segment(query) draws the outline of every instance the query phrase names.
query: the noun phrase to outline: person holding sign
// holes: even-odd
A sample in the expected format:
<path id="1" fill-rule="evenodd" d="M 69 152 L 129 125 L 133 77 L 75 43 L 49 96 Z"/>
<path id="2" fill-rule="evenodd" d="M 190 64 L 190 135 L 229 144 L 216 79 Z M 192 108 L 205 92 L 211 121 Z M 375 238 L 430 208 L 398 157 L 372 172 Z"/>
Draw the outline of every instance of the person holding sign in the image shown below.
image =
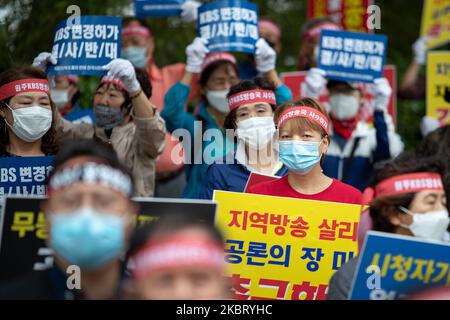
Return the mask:
<path id="1" fill-rule="evenodd" d="M 158 109 L 161 113 L 164 103 L 164 97 L 168 90 L 178 81 L 182 78 L 185 69 L 185 65 L 181 63 L 172 64 L 159 68 L 156 63 L 154 56 L 155 46 L 155 38 L 149 27 L 144 20 L 132 17 L 123 19 L 122 28 L 122 46 L 121 57 L 128 60 L 137 68 L 141 68 L 147 71 L 153 89 L 153 93 L 150 100 Z M 155 195 L 159 197 L 179 197 L 183 191 L 186 181 L 182 163 L 175 161 L 171 156 L 173 150 L 181 147 L 180 142 L 172 138 L 170 134 L 166 132 L 166 146 L 156 165 L 156 178 Z M 198 94 L 195 88 L 189 100 Z M 196 86 L 196 79 L 193 79 L 191 85 Z"/>
<path id="2" fill-rule="evenodd" d="M 190 150 L 194 150 L 194 141 L 198 139 L 202 140 L 203 133 L 209 129 L 222 129 L 225 118 L 229 111 L 227 97 L 230 87 L 238 83 L 239 76 L 235 58 L 232 54 L 223 52 L 216 52 L 208 55 L 207 40 L 198 37 L 186 48 L 187 60 L 186 71 L 181 81 L 174 85 L 166 95 L 162 116 L 166 121 L 168 129 L 172 132 L 180 128 L 188 130 L 191 138 Z M 262 39 L 258 39 L 255 59 L 258 70 L 269 80 L 273 82 L 276 88 L 275 92 L 277 104 L 291 99 L 291 91 L 282 84 L 275 70 L 276 52 Z M 206 170 L 215 158 L 225 156 L 223 149 L 221 154 L 214 153 L 210 162 L 202 157 L 200 163 L 186 165 L 188 181 L 183 197 L 192 198 L 198 198 L 206 176 Z M 200 73 L 200 91 L 203 99 L 197 116 L 185 111 L 185 106 L 191 89 L 190 84 L 194 75 Z M 202 122 L 202 132 L 195 129 L 197 120 Z M 212 142 L 202 142 L 202 152 L 206 149 Z"/>
<path id="3" fill-rule="evenodd" d="M 217 161 L 208 168 L 206 182 L 200 194 L 200 198 L 212 199 L 214 190 L 219 190 L 243 192 L 251 172 L 281 176 L 287 174 L 287 168 L 279 161 L 274 139 L 276 131 L 273 115 L 276 107 L 275 88 L 272 83 L 263 78 L 257 78 L 252 81 L 247 80 L 239 83 L 230 88 L 228 95 L 229 112 L 224 120 L 224 128 L 235 130 L 238 143 L 236 151 L 226 157 L 233 156 L 235 161 L 229 162 L 224 159 Z"/>
<path id="4" fill-rule="evenodd" d="M 421 158 L 404 155 L 384 164 L 375 173 L 369 188 L 364 193 L 365 200 L 370 206 L 369 210 L 373 223 L 373 230 L 384 232 L 413 236 L 431 240 L 449 241 L 450 237 L 447 231 L 450 221 L 449 214 L 446 207 L 446 197 L 441 177 L 445 171 L 441 158 L 436 157 L 428 158 Z M 348 298 L 352 280 L 356 270 L 358 258 L 354 258 L 344 265 L 333 276 L 330 281 L 327 299 L 332 300 L 343 300 Z"/>
<path id="5" fill-rule="evenodd" d="M 134 228 L 133 221 L 137 212 L 137 207 L 131 200 L 134 190 L 134 181 L 131 173 L 121 163 L 112 149 L 104 145 L 95 143 L 91 140 L 81 140 L 67 144 L 56 157 L 54 169 L 48 180 L 49 195 L 42 205 L 48 226 L 48 245 L 54 250 L 54 264 L 52 268 L 42 271 L 34 271 L 20 278 L 11 281 L 0 288 L 0 299 L 65 299 L 69 300 L 80 299 L 110 299 L 119 297 L 125 264 L 122 259 L 128 247 L 128 241 Z"/>
<path id="6" fill-rule="evenodd" d="M 248 189 L 248 193 L 263 194 L 267 195 L 285 197 L 356 204 L 361 204 L 361 192 L 353 187 L 324 175 L 321 165 L 322 161 L 330 145 L 330 122 L 328 114 L 318 101 L 310 98 L 302 98 L 294 102 L 287 102 L 278 107 L 274 114 L 278 128 L 279 144 L 279 158 L 289 170 L 288 175 L 280 179 L 255 185 Z"/>
<path id="7" fill-rule="evenodd" d="M 318 68 L 313 68 L 308 71 L 305 81 L 307 90 L 304 95 L 318 99 L 320 93 L 326 86 L 329 93 L 329 103 L 332 128 L 331 141 L 328 152 L 323 161 L 323 167 L 325 174 L 349 184 L 362 191 L 366 187 L 371 174 L 374 163 L 394 157 L 403 151 L 404 146 L 400 136 L 396 133 L 392 119 L 387 110 L 392 91 L 386 78 L 375 79 L 374 84 L 375 97 L 374 102 L 374 121 L 372 129 L 367 122 L 360 117 L 360 112 L 363 107 L 363 93 L 361 87 L 358 83 L 332 80 L 327 81 L 325 71 Z"/>
<path id="8" fill-rule="evenodd" d="M 56 142 L 56 129 L 55 121 L 56 107 L 50 97 L 50 89 L 46 74 L 40 70 L 32 67 L 22 69 L 9 69 L 0 74 L 0 157 L 19 157 L 42 156 L 54 155 L 58 151 L 58 146 Z"/>
<path id="9" fill-rule="evenodd" d="M 122 59 L 115 59 L 103 68 L 109 72 L 102 79 L 95 94 L 93 101 L 96 122 L 95 126 L 88 124 L 75 124 L 58 117 L 57 122 L 58 137 L 63 141 L 91 138 L 112 145 L 122 163 L 126 164 L 133 173 L 137 180 L 136 196 L 152 196 L 154 191 L 155 162 L 165 146 L 165 128 L 164 121 L 159 115 L 155 106 L 151 104 L 148 98 L 151 94 L 151 87 L 145 72 L 135 69 L 129 61 Z"/>
<path id="10" fill-rule="evenodd" d="M 148 227 L 137 231 L 130 254 L 130 259 L 135 267 L 132 271 L 133 280 L 129 289 L 133 294 L 132 298 L 150 300 L 208 300 L 228 298 L 228 283 L 224 276 L 225 267 L 224 256 L 223 238 L 219 231 L 213 226 L 193 219 L 184 215 L 174 214 L 162 217 Z"/>

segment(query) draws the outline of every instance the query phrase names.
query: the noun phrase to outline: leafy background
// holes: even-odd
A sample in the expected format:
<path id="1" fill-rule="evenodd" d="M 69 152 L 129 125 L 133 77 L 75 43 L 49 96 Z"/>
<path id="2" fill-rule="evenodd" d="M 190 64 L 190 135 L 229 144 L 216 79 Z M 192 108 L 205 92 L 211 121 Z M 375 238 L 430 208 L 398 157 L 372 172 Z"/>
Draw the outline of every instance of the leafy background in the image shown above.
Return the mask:
<path id="1" fill-rule="evenodd" d="M 133 15 L 133 6 L 131 0 L 27 0 L 0 0 L 0 71 L 12 67 L 31 63 L 34 57 L 41 52 L 51 50 L 55 26 L 61 20 L 67 18 L 66 8 L 71 5 L 79 5 L 82 15 Z M 375 2 L 381 9 L 381 29 L 376 32 L 388 35 L 389 43 L 387 63 L 396 65 L 399 82 L 412 58 L 411 46 L 419 34 L 423 0 L 376 0 Z M 300 43 L 300 28 L 306 19 L 306 0 L 275 0 L 271 1 L 253 0 L 259 7 L 260 16 L 268 17 L 279 23 L 283 29 L 282 51 L 278 59 L 278 72 L 295 70 L 296 59 Z M 156 39 L 156 61 L 160 66 L 185 60 L 185 48 L 195 36 L 195 25 L 183 23 L 177 16 L 169 18 L 152 18 L 148 20 Z M 421 117 L 425 114 L 425 104 L 424 100 L 412 101 L 397 100 L 398 130 L 405 142 L 408 149 L 413 148 L 420 139 L 419 125 Z M 82 106 L 89 106 L 98 80 L 94 77 L 82 77 L 80 82 L 82 95 Z"/>

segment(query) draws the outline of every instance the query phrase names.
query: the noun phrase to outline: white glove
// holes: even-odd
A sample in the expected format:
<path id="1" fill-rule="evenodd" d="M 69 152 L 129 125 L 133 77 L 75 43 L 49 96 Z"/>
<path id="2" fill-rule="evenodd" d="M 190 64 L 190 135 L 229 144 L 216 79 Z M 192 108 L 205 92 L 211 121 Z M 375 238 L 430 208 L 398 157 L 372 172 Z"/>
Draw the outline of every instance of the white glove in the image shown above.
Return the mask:
<path id="1" fill-rule="evenodd" d="M 136 92 L 140 90 L 141 86 L 136 77 L 135 69 L 134 68 L 130 61 L 124 59 L 115 59 L 106 65 L 101 68 L 104 70 L 108 70 L 107 76 L 117 79 L 122 82 L 124 86 L 130 94 L 131 93 Z"/>
<path id="2" fill-rule="evenodd" d="M 55 64 L 57 64 L 57 59 L 51 53 L 47 52 L 41 52 L 38 56 L 34 58 L 32 65 L 32 66 L 40 69 L 44 71 L 45 73 L 48 63 Z"/>
<path id="3" fill-rule="evenodd" d="M 431 37 L 429 36 L 422 36 L 415 41 L 412 47 L 413 49 L 414 56 L 414 60 L 417 64 L 421 65 L 425 65 L 426 64 L 427 50 L 427 43 L 430 41 Z"/>
<path id="4" fill-rule="evenodd" d="M 275 69 L 276 61 L 276 52 L 263 38 L 259 38 L 256 44 L 255 58 L 256 68 L 259 73 L 266 73 Z"/>
<path id="5" fill-rule="evenodd" d="M 379 78 L 374 80 L 375 87 L 374 91 L 375 99 L 374 107 L 376 111 L 387 111 L 390 99 L 392 92 L 392 90 L 388 81 L 386 78 Z"/>
<path id="6" fill-rule="evenodd" d="M 427 136 L 427 135 L 433 131 L 434 131 L 440 127 L 440 125 L 439 121 L 435 118 L 428 116 L 424 116 L 421 121 L 420 125 L 420 129 L 423 137 Z"/>
<path id="7" fill-rule="evenodd" d="M 193 73 L 200 73 L 201 71 L 203 62 L 209 50 L 206 46 L 209 41 L 203 38 L 196 37 L 192 43 L 186 48 L 187 61 L 186 66 L 186 71 Z"/>
<path id="8" fill-rule="evenodd" d="M 326 71 L 318 68 L 311 68 L 306 75 L 304 85 L 302 89 L 302 96 L 310 97 L 311 98 L 318 99 L 321 91 L 324 89 L 327 83 L 326 75 Z"/>
<path id="9" fill-rule="evenodd" d="M 197 20 L 198 9 L 202 4 L 197 1 L 189 0 L 185 2 L 181 5 L 182 10 L 181 17 L 183 21 L 188 22 L 192 22 Z"/>

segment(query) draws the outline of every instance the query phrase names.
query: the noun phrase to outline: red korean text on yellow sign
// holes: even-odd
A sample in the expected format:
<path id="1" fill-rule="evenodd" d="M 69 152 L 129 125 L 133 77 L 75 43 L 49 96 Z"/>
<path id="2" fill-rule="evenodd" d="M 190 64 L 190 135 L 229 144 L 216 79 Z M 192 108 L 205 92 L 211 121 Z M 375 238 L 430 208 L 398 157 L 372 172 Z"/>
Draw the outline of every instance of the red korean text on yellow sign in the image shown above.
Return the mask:
<path id="1" fill-rule="evenodd" d="M 218 212 L 216 216 L 216 224 L 225 236 L 225 253 L 227 261 L 233 261 L 238 263 L 227 263 L 228 272 L 233 284 L 233 299 L 253 299 L 320 300 L 325 299 L 329 280 L 338 267 L 357 254 L 357 231 L 361 209 L 358 205 L 325 202 L 220 191 L 215 191 L 214 198 L 218 203 Z M 256 216 L 267 214 L 267 221 L 256 223 Z M 291 228 L 300 216 L 302 221 L 298 225 L 308 229 Z M 258 248 L 259 253 L 268 257 L 255 257 Z M 285 258 L 289 247 L 289 263 Z M 322 255 L 317 261 L 319 250 Z M 284 226 L 285 219 L 290 220 Z M 243 222 L 246 215 L 246 224 Z"/>

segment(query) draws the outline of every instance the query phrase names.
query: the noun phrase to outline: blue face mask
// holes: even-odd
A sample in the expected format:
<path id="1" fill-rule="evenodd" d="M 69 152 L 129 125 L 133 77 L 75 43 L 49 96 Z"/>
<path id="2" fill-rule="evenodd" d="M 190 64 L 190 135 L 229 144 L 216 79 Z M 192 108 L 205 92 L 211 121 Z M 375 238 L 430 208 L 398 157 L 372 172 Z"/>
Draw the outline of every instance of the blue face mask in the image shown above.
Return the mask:
<path id="1" fill-rule="evenodd" d="M 65 260 L 70 263 L 86 269 L 98 269 L 122 254 L 124 249 L 124 225 L 123 218 L 112 214 L 100 213 L 89 207 L 83 207 L 71 213 L 57 213 L 52 216 L 51 239 L 51 245 L 55 252 Z"/>
<path id="2" fill-rule="evenodd" d="M 287 141 L 279 141 L 279 156 L 280 160 L 284 163 L 289 170 L 299 174 L 305 174 L 312 170 L 317 164 L 320 160 L 319 149 L 321 142 L 302 141 L 296 140 L 291 140 Z"/>
<path id="3" fill-rule="evenodd" d="M 146 56 L 146 52 L 147 48 L 145 47 L 140 47 L 130 46 L 132 47 L 128 47 L 121 50 L 121 58 L 128 60 L 136 67 L 139 68 L 146 68 L 148 61 L 147 57 Z"/>

